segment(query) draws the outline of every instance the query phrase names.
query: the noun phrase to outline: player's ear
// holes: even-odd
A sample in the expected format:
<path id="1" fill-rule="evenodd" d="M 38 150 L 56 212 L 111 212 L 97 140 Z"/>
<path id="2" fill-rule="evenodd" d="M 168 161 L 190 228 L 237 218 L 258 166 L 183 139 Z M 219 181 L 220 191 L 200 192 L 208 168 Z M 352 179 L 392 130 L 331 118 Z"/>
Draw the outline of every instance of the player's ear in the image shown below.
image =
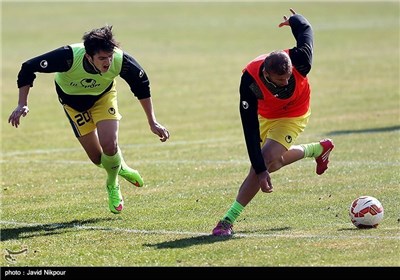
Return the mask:
<path id="1" fill-rule="evenodd" d="M 89 54 L 85 53 L 85 55 L 86 59 L 87 59 L 91 62 L 93 62 L 92 58 Z"/>

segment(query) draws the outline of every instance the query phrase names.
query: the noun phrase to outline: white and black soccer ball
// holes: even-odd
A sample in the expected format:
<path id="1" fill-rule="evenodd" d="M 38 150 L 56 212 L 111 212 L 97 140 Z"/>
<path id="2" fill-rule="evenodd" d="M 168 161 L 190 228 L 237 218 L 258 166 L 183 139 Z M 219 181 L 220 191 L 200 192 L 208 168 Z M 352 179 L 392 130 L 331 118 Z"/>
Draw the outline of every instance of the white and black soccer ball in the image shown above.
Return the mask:
<path id="1" fill-rule="evenodd" d="M 382 205 L 379 200 L 371 196 L 361 196 L 354 200 L 351 204 L 349 211 L 350 218 L 352 223 L 358 228 L 363 229 L 372 228 L 376 228 L 382 220 L 384 216 L 384 209 Z"/>

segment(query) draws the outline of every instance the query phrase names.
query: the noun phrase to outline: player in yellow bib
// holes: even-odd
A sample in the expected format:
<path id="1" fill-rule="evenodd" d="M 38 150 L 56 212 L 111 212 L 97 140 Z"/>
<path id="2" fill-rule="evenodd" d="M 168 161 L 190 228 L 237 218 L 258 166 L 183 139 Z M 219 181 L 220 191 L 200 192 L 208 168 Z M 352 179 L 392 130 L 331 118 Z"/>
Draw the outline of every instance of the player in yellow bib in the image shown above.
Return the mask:
<path id="1" fill-rule="evenodd" d="M 93 163 L 107 171 L 106 187 L 109 198 L 109 208 L 111 212 L 117 214 L 122 211 L 124 203 L 118 179 L 119 175 L 137 187 L 142 187 L 144 183 L 142 178 L 138 171 L 129 167 L 125 162 L 118 144 L 118 136 L 120 115 L 117 100 L 117 91 L 115 85 L 115 79 L 118 75 L 127 82 L 132 92 L 138 99 L 145 113 L 151 131 L 156 134 L 163 143 L 169 138 L 169 131 L 156 120 L 151 97 L 149 80 L 144 70 L 133 57 L 119 48 L 119 44 L 115 41 L 112 31 L 112 26 L 109 25 L 86 32 L 83 36 L 83 42 L 64 46 L 33 58 L 23 63 L 18 75 L 17 83 L 19 90 L 18 104 L 7 121 L 17 128 L 20 124 L 20 118 L 28 115 L 28 94 L 36 77 L 35 73 L 55 73 L 55 86 L 59 100 L 63 107 L 67 117 L 78 140 Z"/>

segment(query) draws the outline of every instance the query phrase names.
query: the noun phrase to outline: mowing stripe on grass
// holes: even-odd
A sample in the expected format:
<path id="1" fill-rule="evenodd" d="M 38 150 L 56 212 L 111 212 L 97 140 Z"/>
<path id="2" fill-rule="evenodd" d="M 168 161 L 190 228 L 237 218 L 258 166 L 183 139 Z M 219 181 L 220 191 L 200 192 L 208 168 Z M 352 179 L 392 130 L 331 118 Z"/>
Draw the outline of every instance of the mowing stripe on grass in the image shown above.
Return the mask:
<path id="1" fill-rule="evenodd" d="M 135 162 L 135 165 L 158 164 L 165 164 L 169 165 L 176 164 L 193 164 L 197 165 L 202 164 L 219 164 L 234 165 L 241 164 L 239 165 L 249 166 L 249 160 L 187 160 L 183 159 L 181 160 L 139 160 Z M 338 166 L 400 166 L 400 162 L 390 162 L 368 161 L 335 161 L 331 164 Z M 85 161 L 71 160 L 50 160 L 52 164 L 75 164 L 90 165 L 94 164 L 89 161 L 90 160 Z M 24 163 L 49 163 L 49 160 L 42 160 L 22 159 L 18 159 L 13 162 Z M 310 164 L 315 165 L 314 161 L 311 160 L 307 161 L 303 161 L 302 164 Z M 2 159 L 0 163 L 7 163 L 10 161 Z"/>

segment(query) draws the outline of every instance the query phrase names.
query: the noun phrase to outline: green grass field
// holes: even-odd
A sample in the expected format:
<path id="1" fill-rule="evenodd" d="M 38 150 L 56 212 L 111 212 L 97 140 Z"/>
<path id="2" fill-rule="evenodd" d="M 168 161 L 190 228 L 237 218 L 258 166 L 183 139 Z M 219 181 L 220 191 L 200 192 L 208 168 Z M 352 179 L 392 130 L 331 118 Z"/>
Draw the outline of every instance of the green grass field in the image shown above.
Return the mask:
<path id="1" fill-rule="evenodd" d="M 399 2 L 197 2 L 56 2 L 2 1 L 1 168 L 1 267 L 23 266 L 198 267 L 234 266 L 241 267 L 343 267 L 396 267 L 400 265 L 400 168 Z M 29 99 L 30 112 L 17 130 L 6 122 L 17 103 L 16 77 L 22 62 L 29 58 L 70 43 L 80 42 L 83 32 L 106 24 L 114 24 L 114 32 L 123 49 L 134 56 L 146 70 L 151 82 L 154 106 L 158 120 L 170 129 L 171 139 L 163 144 L 150 132 L 142 109 L 122 79 L 117 78 L 121 114 L 119 142 L 127 162 L 140 171 L 145 181 L 145 187 L 136 189 L 120 179 L 126 207 L 120 216 L 109 213 L 105 185 L 106 173 L 90 163 L 72 132 L 56 96 L 52 74 L 38 74 Z M 242 68 L 257 55 L 277 49 L 289 48 L 296 44 L 289 28 L 277 28 L 283 15 L 289 15 L 289 7 L 306 16 L 313 25 L 315 36 L 315 57 L 310 79 L 312 87 L 312 118 L 297 143 L 314 142 L 326 137 L 332 138 L 336 144 L 328 171 L 322 176 L 316 176 L 314 160 L 303 160 L 272 174 L 275 191 L 271 194 L 259 193 L 245 209 L 234 227 L 236 235 L 229 239 L 211 237 L 212 229 L 232 203 L 249 167 L 238 110 L 238 87 Z M 370 195 L 379 199 L 385 208 L 385 217 L 377 229 L 358 230 L 349 222 L 348 209 L 352 200 L 362 195 Z M 11 261 L 6 250 L 16 252 L 26 249 Z"/>

